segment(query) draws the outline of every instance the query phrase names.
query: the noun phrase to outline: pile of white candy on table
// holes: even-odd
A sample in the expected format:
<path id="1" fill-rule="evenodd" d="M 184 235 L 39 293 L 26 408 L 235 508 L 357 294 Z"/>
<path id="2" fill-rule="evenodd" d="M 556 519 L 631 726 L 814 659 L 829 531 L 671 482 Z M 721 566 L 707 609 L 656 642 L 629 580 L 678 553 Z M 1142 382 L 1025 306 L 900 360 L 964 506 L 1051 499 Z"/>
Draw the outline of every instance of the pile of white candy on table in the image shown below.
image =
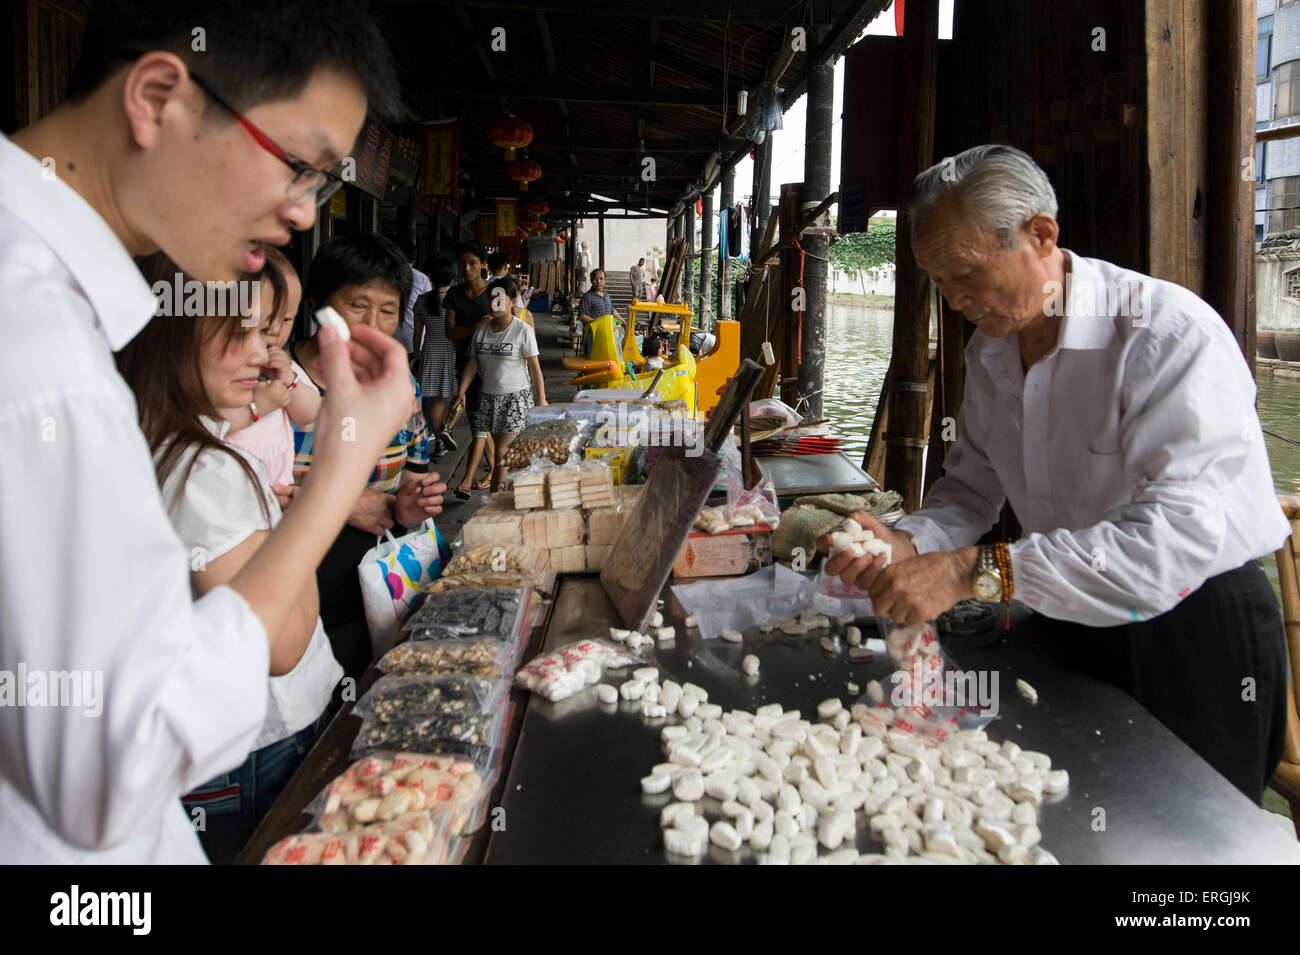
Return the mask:
<path id="1" fill-rule="evenodd" d="M 941 741 L 890 728 L 892 712 L 857 704 L 849 712 L 833 697 L 818 706 L 819 724 L 772 703 L 751 713 L 707 703 L 707 693 L 689 684 L 680 691 L 698 696 L 692 716 L 661 731 L 666 759 L 640 782 L 648 795 L 671 790 L 675 800 L 660 812 L 665 849 L 671 854 L 698 858 L 711 843 L 734 852 L 746 844 L 767 864 L 982 864 L 1057 864 L 1056 858 L 1039 844 L 1038 813 L 1042 798 L 1068 789 L 1068 773 L 1052 769 L 1050 757 L 1006 741 L 998 745 L 980 729 L 960 730 Z M 860 814 L 883 847 L 882 854 L 860 854 L 855 846 Z M 707 795 L 722 805 L 711 824 L 700 801 Z M 643 697 L 656 682 L 645 679 Z"/>
<path id="2" fill-rule="evenodd" d="M 675 801 L 664 807 L 660 818 L 666 852 L 687 857 L 701 857 L 710 842 L 733 853 L 747 845 L 767 864 L 1058 864 L 1054 855 L 1039 845 L 1038 811 L 1044 796 L 1064 793 L 1068 787 L 1068 772 L 1053 767 L 1047 754 L 1022 750 L 1014 741 L 993 742 L 982 729 L 957 730 L 940 738 L 903 730 L 913 711 L 858 703 L 848 711 L 837 697 L 818 704 L 818 724 L 803 719 L 800 713 L 771 703 L 751 713 L 709 703 L 707 690 L 690 683 L 660 682 L 657 668 L 640 668 L 617 690 L 607 685 L 598 686 L 602 703 L 641 700 L 642 716 L 653 720 L 677 714 L 684 721 L 661 730 L 666 759 L 641 780 L 642 791 L 651 796 L 671 791 Z M 894 630 L 888 642 L 894 664 L 905 668 L 942 660 L 932 624 Z M 856 847 L 859 813 L 884 850 L 862 855 Z M 707 796 L 721 804 L 710 825 L 702 800 Z M 879 682 L 870 681 L 868 696 L 877 703 L 883 696 Z"/>

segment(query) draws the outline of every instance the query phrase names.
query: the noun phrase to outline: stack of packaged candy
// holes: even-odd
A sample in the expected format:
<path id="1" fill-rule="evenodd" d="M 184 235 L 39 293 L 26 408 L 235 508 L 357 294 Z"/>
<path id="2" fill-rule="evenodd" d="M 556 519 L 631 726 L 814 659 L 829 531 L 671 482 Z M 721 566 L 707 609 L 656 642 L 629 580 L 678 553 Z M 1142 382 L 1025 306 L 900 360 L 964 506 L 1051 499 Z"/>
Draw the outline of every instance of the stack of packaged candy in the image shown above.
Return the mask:
<path id="1" fill-rule="evenodd" d="M 455 864 L 462 860 L 471 836 L 482 824 L 510 722 L 509 689 L 530 635 L 544 609 L 532 578 L 516 573 L 452 575 L 425 592 L 403 626 L 404 638 L 376 664 L 383 674 L 353 707 L 363 721 L 350 753 L 357 761 L 325 788 L 308 810 L 314 820 L 306 831 L 280 841 L 264 856 L 264 864 Z"/>

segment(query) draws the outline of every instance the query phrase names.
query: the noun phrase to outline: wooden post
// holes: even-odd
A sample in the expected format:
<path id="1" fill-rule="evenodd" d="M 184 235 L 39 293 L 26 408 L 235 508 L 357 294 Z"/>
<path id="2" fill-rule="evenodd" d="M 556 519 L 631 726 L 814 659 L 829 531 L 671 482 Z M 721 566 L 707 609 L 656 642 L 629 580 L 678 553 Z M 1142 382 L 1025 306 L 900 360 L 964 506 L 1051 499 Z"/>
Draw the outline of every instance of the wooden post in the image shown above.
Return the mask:
<path id="1" fill-rule="evenodd" d="M 1209 188 L 1207 215 L 1206 298 L 1229 325 L 1253 371 L 1255 361 L 1254 256 L 1254 162 L 1255 95 L 1254 44 L 1257 26 L 1254 0 L 1217 0 L 1207 5 L 1208 74 L 1209 82 L 1207 137 L 1209 146 L 1207 177 Z"/>
<path id="2" fill-rule="evenodd" d="M 829 243 L 826 234 L 808 233 L 800 241 L 806 254 L 803 260 L 805 310 L 802 316 L 803 322 L 800 363 L 798 371 L 799 391 L 806 403 L 800 410 L 809 420 L 822 418 L 825 366 L 828 263 L 827 258 Z M 809 66 L 805 140 L 805 180 L 801 198 L 805 208 L 810 203 L 819 203 L 830 194 L 834 81 L 834 68 L 827 64 Z"/>
<path id="3" fill-rule="evenodd" d="M 798 365 L 801 353 L 800 342 L 800 313 L 793 311 L 793 291 L 799 280 L 799 251 L 791 242 L 778 253 L 782 269 L 782 283 L 771 290 L 774 296 L 772 303 L 773 310 L 784 317 L 784 341 L 780 356 L 779 393 L 781 400 L 794 408 L 799 404 L 798 383 Z M 785 243 L 795 234 L 799 220 L 803 184 L 782 184 L 778 211 L 779 219 L 779 241 Z"/>
<path id="4" fill-rule="evenodd" d="M 606 269 L 605 256 L 605 219 L 604 212 L 598 213 L 598 250 L 599 254 L 598 263 L 598 267 L 603 270 Z"/>
<path id="5" fill-rule="evenodd" d="M 712 326 L 713 248 L 716 244 L 716 231 L 714 221 L 714 199 L 711 191 L 702 198 L 700 286 L 700 296 L 698 312 L 698 322 L 701 330 L 709 330 Z"/>
<path id="6" fill-rule="evenodd" d="M 757 256 L 753 249 L 754 241 L 763 235 L 771 212 L 771 176 L 772 156 L 770 136 L 754 149 L 753 212 L 751 235 L 751 260 Z"/>
<path id="7" fill-rule="evenodd" d="M 928 278 L 916 264 L 911 252 L 911 223 L 905 214 L 899 214 L 896 237 L 896 290 L 893 335 L 893 382 L 890 395 L 890 411 L 884 487 L 900 492 L 908 512 L 920 506 L 922 487 L 922 466 L 929 424 L 927 416 L 928 338 L 931 310 L 931 286 Z M 899 141 L 898 188 L 900 210 L 914 177 L 930 165 L 933 151 L 937 50 L 938 0 L 914 0 L 906 6 L 903 38 L 900 115 L 903 123 Z"/>
<path id="8" fill-rule="evenodd" d="M 1149 179 L 1148 230 L 1149 259 L 1147 269 L 1152 276 L 1180 284 L 1199 295 L 1206 295 L 1207 216 L 1200 213 L 1207 187 L 1205 116 L 1209 109 L 1206 94 L 1209 69 L 1204 56 L 1204 0 L 1145 0 L 1146 108 L 1147 175 Z"/>
<path id="9" fill-rule="evenodd" d="M 731 232 L 730 219 L 731 210 L 734 205 L 734 188 L 735 174 L 734 165 L 726 169 L 721 179 L 719 228 L 717 232 L 719 249 L 719 280 L 721 292 L 718 318 L 728 320 L 732 318 L 732 283 L 730 279 L 729 249 L 722 246 L 724 232 L 729 245 Z M 724 220 L 727 224 L 726 229 L 721 228 Z"/>
<path id="10" fill-rule="evenodd" d="M 939 341 L 936 353 L 937 371 L 934 378 L 937 384 L 937 393 L 934 397 L 930 441 L 925 467 L 924 486 L 926 493 L 941 474 L 947 451 L 955 437 L 955 422 L 960 409 L 964 384 L 964 354 L 966 321 L 961 313 L 951 309 L 940 298 L 939 307 Z"/>
<path id="11" fill-rule="evenodd" d="M 687 206 L 684 218 L 685 236 L 687 244 L 686 256 L 684 267 L 681 300 L 691 306 L 699 314 L 699 305 L 694 286 L 695 229 L 696 229 L 694 204 L 692 200 Z"/>

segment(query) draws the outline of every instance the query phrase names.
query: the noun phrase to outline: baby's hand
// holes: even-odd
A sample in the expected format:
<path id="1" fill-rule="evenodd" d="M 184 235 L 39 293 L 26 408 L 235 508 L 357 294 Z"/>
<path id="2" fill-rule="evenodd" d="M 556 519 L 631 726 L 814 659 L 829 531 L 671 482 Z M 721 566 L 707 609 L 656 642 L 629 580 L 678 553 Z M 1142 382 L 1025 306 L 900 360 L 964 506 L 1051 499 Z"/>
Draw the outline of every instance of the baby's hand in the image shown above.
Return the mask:
<path id="1" fill-rule="evenodd" d="M 257 408 L 257 414 L 260 416 L 285 407 L 292 396 L 292 392 L 285 382 L 279 379 L 274 379 L 261 382 L 255 387 L 253 401 Z"/>

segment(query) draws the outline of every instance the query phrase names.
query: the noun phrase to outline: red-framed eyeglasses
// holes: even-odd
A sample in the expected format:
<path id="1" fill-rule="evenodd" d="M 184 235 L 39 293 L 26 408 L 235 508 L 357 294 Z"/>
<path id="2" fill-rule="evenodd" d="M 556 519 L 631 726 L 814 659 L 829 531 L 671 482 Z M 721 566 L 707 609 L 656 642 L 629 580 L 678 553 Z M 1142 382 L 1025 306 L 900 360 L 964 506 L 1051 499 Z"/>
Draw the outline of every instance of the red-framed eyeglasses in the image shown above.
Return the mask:
<path id="1" fill-rule="evenodd" d="M 248 118 L 234 108 L 209 85 L 191 71 L 190 77 L 206 94 L 235 118 L 262 148 L 286 164 L 294 173 L 294 178 L 286 185 L 286 194 L 290 200 L 297 202 L 314 195 L 316 206 L 322 206 L 343 184 L 343 180 L 332 172 L 316 168 L 286 152 Z"/>

